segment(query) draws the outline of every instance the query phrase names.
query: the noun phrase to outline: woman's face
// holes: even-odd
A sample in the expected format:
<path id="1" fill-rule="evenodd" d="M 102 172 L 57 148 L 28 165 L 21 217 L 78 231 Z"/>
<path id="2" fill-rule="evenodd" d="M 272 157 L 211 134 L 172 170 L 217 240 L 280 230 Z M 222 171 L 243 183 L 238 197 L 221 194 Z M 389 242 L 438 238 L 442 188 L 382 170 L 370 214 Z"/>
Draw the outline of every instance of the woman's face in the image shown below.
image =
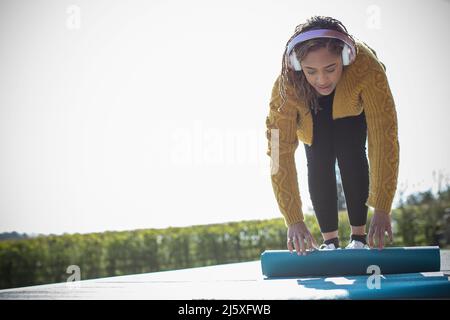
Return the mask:
<path id="1" fill-rule="evenodd" d="M 303 71 L 309 84 L 314 87 L 317 92 L 321 95 L 330 95 L 335 88 L 342 74 L 343 69 L 341 56 L 333 54 L 326 48 L 321 48 L 310 52 L 304 57 L 300 63 Z"/>

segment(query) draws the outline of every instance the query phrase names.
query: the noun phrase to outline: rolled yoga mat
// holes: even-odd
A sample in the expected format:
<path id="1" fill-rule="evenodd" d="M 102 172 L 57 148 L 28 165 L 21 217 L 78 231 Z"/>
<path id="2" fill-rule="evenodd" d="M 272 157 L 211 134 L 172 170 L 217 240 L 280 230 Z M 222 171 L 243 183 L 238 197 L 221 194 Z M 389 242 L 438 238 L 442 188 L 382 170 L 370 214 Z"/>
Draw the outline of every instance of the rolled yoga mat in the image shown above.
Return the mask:
<path id="1" fill-rule="evenodd" d="M 306 256 L 299 256 L 294 250 L 292 254 L 287 250 L 270 250 L 264 251 L 261 255 L 261 261 L 262 273 L 267 277 L 294 277 L 317 276 L 332 276 L 365 275 L 374 273 L 367 268 L 373 265 L 380 267 L 380 274 L 392 274 L 426 272 L 434 272 L 440 270 L 440 251 L 438 246 L 426 246 L 422 247 L 388 247 L 381 250 L 375 249 L 349 249 L 327 250 L 316 250 L 308 252 Z"/>

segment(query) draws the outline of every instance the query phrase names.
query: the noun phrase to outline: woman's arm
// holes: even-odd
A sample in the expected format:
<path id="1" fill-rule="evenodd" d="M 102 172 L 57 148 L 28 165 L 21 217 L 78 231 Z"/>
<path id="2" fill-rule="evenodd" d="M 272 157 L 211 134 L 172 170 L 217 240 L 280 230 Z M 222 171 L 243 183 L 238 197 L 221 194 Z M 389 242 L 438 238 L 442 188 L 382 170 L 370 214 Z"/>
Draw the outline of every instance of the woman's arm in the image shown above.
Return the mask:
<path id="1" fill-rule="evenodd" d="M 366 204 L 389 215 L 397 187 L 399 164 L 399 151 L 398 132 L 397 115 L 393 98 L 388 82 L 384 66 L 378 59 L 374 53 L 369 52 L 367 62 L 369 68 L 366 76 L 361 94 L 368 127 L 368 148 L 370 171 L 370 181 L 369 196 Z"/>
<path id="2" fill-rule="evenodd" d="M 268 141 L 268 151 L 265 153 L 271 157 L 271 179 L 274 192 L 277 201 L 281 212 L 284 217 L 286 226 L 295 224 L 304 220 L 302 209 L 302 204 L 299 191 L 294 153 L 299 143 L 296 133 L 297 127 L 297 110 L 295 106 L 295 100 L 293 88 L 286 83 L 286 100 L 284 106 L 279 111 L 278 109 L 281 105 L 281 98 L 279 91 L 280 75 L 275 82 L 272 90 L 269 114 L 266 118 L 266 134 Z"/>

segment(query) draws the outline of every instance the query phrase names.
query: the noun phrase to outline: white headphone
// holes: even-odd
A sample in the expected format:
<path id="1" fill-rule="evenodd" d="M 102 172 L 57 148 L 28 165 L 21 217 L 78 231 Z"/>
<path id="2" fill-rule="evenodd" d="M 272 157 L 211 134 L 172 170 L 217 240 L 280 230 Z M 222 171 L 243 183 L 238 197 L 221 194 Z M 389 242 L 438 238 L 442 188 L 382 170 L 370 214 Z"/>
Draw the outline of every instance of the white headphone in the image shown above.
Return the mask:
<path id="1" fill-rule="evenodd" d="M 290 67 L 297 71 L 302 71 L 301 66 L 299 62 L 293 49 L 296 45 L 302 42 L 315 38 L 322 38 L 320 37 L 333 38 L 338 39 L 344 42 L 344 46 L 342 52 L 342 60 L 344 66 L 350 65 L 355 60 L 356 56 L 356 50 L 353 42 L 348 35 L 342 33 L 334 30 L 326 29 L 316 29 L 299 34 L 290 41 L 287 46 L 286 55 L 289 57 Z"/>

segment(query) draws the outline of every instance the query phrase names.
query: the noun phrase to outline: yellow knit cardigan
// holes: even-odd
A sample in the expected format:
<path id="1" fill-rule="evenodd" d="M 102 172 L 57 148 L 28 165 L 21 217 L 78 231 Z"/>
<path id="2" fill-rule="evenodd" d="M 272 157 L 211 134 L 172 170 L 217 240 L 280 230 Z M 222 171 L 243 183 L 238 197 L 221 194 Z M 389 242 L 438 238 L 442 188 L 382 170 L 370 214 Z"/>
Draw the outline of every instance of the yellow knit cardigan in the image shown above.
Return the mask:
<path id="1" fill-rule="evenodd" d="M 333 119 L 360 115 L 364 109 L 368 131 L 369 183 L 369 195 L 365 205 L 390 213 L 393 200 L 397 186 L 399 159 L 399 150 L 397 116 L 395 105 L 385 72 L 385 66 L 377 57 L 375 51 L 362 41 L 356 41 L 357 47 L 357 54 L 356 59 L 351 65 L 344 67 L 342 75 L 336 87 L 332 111 Z M 278 205 L 287 226 L 304 220 L 302 209 L 302 203 L 299 191 L 294 154 L 300 140 L 310 146 L 313 144 L 313 124 L 312 115 L 305 103 L 296 98 L 293 88 L 286 83 L 286 101 L 283 108 L 279 109 L 281 102 L 279 91 L 280 76 L 278 76 L 272 90 L 269 113 L 266 119 L 266 135 L 268 139 L 268 148 L 266 154 L 271 157 L 271 182 Z"/>

